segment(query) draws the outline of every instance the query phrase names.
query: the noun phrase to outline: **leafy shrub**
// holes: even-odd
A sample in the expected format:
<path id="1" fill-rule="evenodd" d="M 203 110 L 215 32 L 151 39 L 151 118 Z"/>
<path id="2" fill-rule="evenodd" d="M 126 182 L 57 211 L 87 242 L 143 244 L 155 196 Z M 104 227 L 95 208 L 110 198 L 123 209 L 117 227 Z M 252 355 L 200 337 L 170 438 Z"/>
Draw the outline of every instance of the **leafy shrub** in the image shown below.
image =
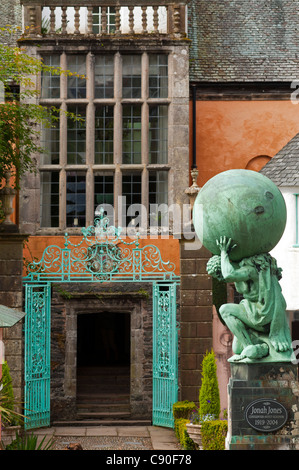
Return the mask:
<path id="1" fill-rule="evenodd" d="M 180 443 L 185 450 L 195 450 L 196 446 L 192 439 L 188 436 L 186 424 L 190 422 L 188 419 L 180 418 L 175 420 L 175 434 Z"/>
<path id="2" fill-rule="evenodd" d="M 183 401 L 179 401 L 173 404 L 173 415 L 175 420 L 181 418 L 190 419 L 190 417 L 192 413 L 196 408 L 195 402 L 191 402 L 187 400 Z"/>
<path id="3" fill-rule="evenodd" d="M 220 396 L 217 375 L 217 369 L 215 355 L 213 351 L 207 352 L 203 359 L 202 366 L 202 381 L 200 390 L 199 395 L 199 412 L 201 416 L 210 414 L 215 416 L 215 419 L 218 419 L 220 414 Z"/>
<path id="4" fill-rule="evenodd" d="M 227 433 L 227 421 L 223 420 L 215 420 L 213 421 L 206 421 L 202 423 L 201 431 L 202 441 L 203 450 L 225 450 L 225 440 Z"/>
<path id="5" fill-rule="evenodd" d="M 24 434 L 16 433 L 15 439 L 9 444 L 5 448 L 5 450 L 51 450 L 54 443 L 54 438 L 49 438 L 48 442 L 45 441 L 46 437 L 45 435 L 38 445 L 38 436 L 33 434 Z"/>
<path id="6" fill-rule="evenodd" d="M 6 361 L 2 365 L 1 390 L 0 402 L 1 406 L 1 412 L 2 422 L 4 426 L 10 425 L 11 426 L 20 424 L 20 416 L 14 410 L 15 401 L 11 378 L 10 371 L 9 367 Z"/>

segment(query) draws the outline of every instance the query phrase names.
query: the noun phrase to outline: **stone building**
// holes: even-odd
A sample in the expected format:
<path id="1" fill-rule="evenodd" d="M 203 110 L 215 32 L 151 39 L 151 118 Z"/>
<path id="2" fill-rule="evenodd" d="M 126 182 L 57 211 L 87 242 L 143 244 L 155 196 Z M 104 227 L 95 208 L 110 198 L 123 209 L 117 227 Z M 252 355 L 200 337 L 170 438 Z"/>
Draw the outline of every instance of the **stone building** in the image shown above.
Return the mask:
<path id="1" fill-rule="evenodd" d="M 59 65 L 87 78 L 46 75 L 39 77 L 36 86 L 41 89 L 41 104 L 79 113 L 85 117 L 85 124 L 70 121 L 61 113 L 60 123 L 50 129 L 42 129 L 42 140 L 47 150 L 44 155 L 36 155 L 40 172 L 25 176 L 20 195 L 20 231 L 30 235 L 23 256 L 28 260 L 48 260 L 52 249 L 57 256 L 68 256 L 70 246 L 82 242 L 82 229 L 93 227 L 95 211 L 102 203 L 113 210 L 110 219 L 111 225 L 143 229 L 137 250 L 150 245 L 158 249 L 163 261 L 175 263 L 174 278 L 147 282 L 131 276 L 129 283 L 79 282 L 39 278 L 37 291 L 30 290 L 35 282 L 24 282 L 30 292 L 26 299 L 37 303 L 40 296 L 51 305 L 51 356 L 50 372 L 52 420 L 68 420 L 100 415 L 85 387 L 87 372 L 95 357 L 103 358 L 103 326 L 108 314 L 116 319 L 119 352 L 125 364 L 118 363 L 117 388 L 125 391 L 113 402 L 104 405 L 117 411 L 117 416 L 151 420 L 156 408 L 153 381 L 155 364 L 153 344 L 163 344 L 163 335 L 155 338 L 154 315 L 157 310 L 155 286 L 167 286 L 166 293 L 176 284 L 170 298 L 176 305 L 178 343 L 174 357 L 177 398 L 197 401 L 201 377 L 200 370 L 203 354 L 213 346 L 223 373 L 221 380 L 224 396 L 229 370 L 224 370 L 232 341 L 227 330 L 217 322 L 217 293 L 205 271 L 206 262 L 210 254 L 194 241 L 190 217 L 189 197 L 213 175 L 231 168 L 245 168 L 258 171 L 299 132 L 298 108 L 291 99 L 298 70 L 297 37 L 299 1 L 192 0 L 185 2 L 151 0 L 136 6 L 129 0 L 120 6 L 114 1 L 22 0 L 23 23 L 27 30 L 22 42 L 30 53 L 42 58 L 50 65 Z M 156 205 L 173 209 L 167 215 L 167 238 L 161 233 L 163 214 L 156 211 Z M 149 233 L 149 220 L 154 221 L 155 233 Z M 131 209 L 133 205 L 139 205 L 143 216 Z M 228 296 L 234 297 L 233 289 L 229 285 Z M 19 356 L 18 371 L 25 360 Z M 78 407 L 79 389 L 83 400 Z M 173 398 L 168 393 L 168 409 Z M 165 299 L 165 290 L 159 293 Z"/>
<path id="2" fill-rule="evenodd" d="M 183 228 L 190 215 L 189 199 L 185 191 L 189 186 L 189 41 L 187 37 L 186 6 L 183 2 L 142 2 L 142 6 L 136 6 L 130 0 L 120 7 L 116 2 L 49 1 L 23 0 L 23 45 L 29 54 L 42 59 L 46 63 L 72 72 L 73 76 L 43 74 L 37 78 L 36 86 L 41 92 L 40 104 L 59 108 L 83 117 L 83 121 L 72 121 L 63 111 L 54 127 L 41 129 L 41 142 L 45 148 L 45 154 L 35 156 L 39 170 L 37 174 L 29 174 L 22 180 L 18 215 L 20 232 L 29 236 L 24 253 L 25 258 L 36 263 L 23 279 L 26 316 L 24 331 L 24 357 L 19 356 L 19 364 L 24 360 L 25 408 L 31 410 L 25 426 L 36 427 L 54 422 L 111 418 L 143 421 L 172 426 L 172 403 L 192 389 L 194 398 L 198 396 L 198 379 L 194 378 L 194 360 L 190 371 L 190 328 L 183 327 L 178 339 L 180 292 L 180 240 L 184 249 Z M 199 289 L 194 283 L 194 273 L 185 266 L 185 285 L 192 278 L 182 301 L 190 308 Z M 100 207 L 104 207 L 113 233 L 113 242 L 99 241 L 99 234 L 106 236 L 107 225 L 95 225 L 95 217 L 100 215 L 97 224 L 105 223 Z M 125 231 L 128 227 L 142 235 L 136 243 Z M 92 235 L 95 241 L 79 254 L 82 241 L 89 243 Z M 123 226 L 124 249 L 118 235 L 118 226 Z M 84 272 L 78 279 L 77 263 L 82 264 L 83 255 Z M 162 209 L 172 208 L 165 220 Z M 199 258 L 198 252 L 191 256 L 189 250 L 187 258 Z M 203 264 L 198 264 L 198 272 L 203 273 Z M 200 363 L 192 353 L 198 370 Z"/>
<path id="3" fill-rule="evenodd" d="M 288 215 L 284 234 L 280 241 L 273 250 L 272 254 L 277 260 L 279 265 L 282 269 L 282 274 L 281 285 L 287 305 L 287 311 L 291 327 L 293 341 L 299 341 L 299 321 L 298 311 L 299 299 L 296 286 L 298 281 L 299 273 L 298 269 L 299 265 L 298 261 L 299 253 L 298 249 L 299 245 L 298 234 L 298 221 L 299 173 L 298 161 L 299 153 L 299 134 L 296 135 L 259 171 L 272 180 L 279 188 L 285 200 Z M 295 348 L 297 351 L 297 342 Z"/>

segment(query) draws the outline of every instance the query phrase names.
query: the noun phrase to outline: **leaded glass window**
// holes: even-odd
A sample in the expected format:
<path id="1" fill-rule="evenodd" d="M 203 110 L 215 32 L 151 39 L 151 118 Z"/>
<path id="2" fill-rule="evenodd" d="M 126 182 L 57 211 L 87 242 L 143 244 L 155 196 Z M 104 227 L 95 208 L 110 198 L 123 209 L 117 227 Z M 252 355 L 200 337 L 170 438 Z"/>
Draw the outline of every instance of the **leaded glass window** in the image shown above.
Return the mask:
<path id="1" fill-rule="evenodd" d="M 86 98 L 86 77 L 85 79 L 86 71 L 86 55 L 82 54 L 83 55 L 69 55 L 67 58 L 67 65 L 68 69 L 74 76 L 68 76 L 68 83 L 67 98 L 73 99 Z"/>
<path id="2" fill-rule="evenodd" d="M 124 55 L 122 65 L 122 98 L 141 98 L 141 55 Z"/>
<path id="3" fill-rule="evenodd" d="M 41 227 L 59 227 L 59 208 L 60 204 L 59 195 L 59 171 L 44 171 L 40 173 L 40 221 Z"/>
<path id="4" fill-rule="evenodd" d="M 76 115 L 76 116 L 80 116 L 80 120 L 74 120 L 70 117 L 68 118 L 67 123 L 67 164 L 80 164 L 85 163 L 86 159 L 86 125 L 85 121 L 86 113 L 85 107 L 79 106 L 69 106 L 68 111 Z"/>
<path id="5" fill-rule="evenodd" d="M 51 84 L 50 88 L 57 91 L 44 91 L 43 105 L 54 106 L 61 109 L 60 118 L 52 127 L 41 129 L 41 143 L 45 148 L 44 154 L 40 156 L 41 188 L 41 210 L 40 223 L 41 227 L 58 227 L 62 230 L 68 229 L 69 233 L 77 233 L 75 228 L 94 223 L 94 210 L 101 204 L 115 205 L 115 220 L 110 223 L 123 225 L 118 202 L 121 197 L 125 198 L 125 222 L 129 224 L 135 217 L 126 213 L 132 204 L 141 204 L 149 210 L 149 205 L 168 203 L 168 181 L 170 165 L 168 154 L 168 116 L 170 103 L 168 81 L 168 55 L 149 53 L 129 54 L 127 50 L 125 54 L 119 52 L 78 54 L 63 53 L 62 55 L 47 56 L 49 64 L 60 64 L 70 70 L 74 75 L 60 80 L 60 89 L 51 76 L 43 78 L 42 84 Z M 75 121 L 65 115 L 64 110 L 81 117 Z M 75 76 L 83 74 L 87 78 Z"/>
<path id="6" fill-rule="evenodd" d="M 149 162 L 159 164 L 163 163 L 167 163 L 168 157 L 168 106 L 164 106 L 150 105 L 149 108 Z"/>
<path id="7" fill-rule="evenodd" d="M 67 227 L 84 227 L 86 218 L 86 176 L 84 172 L 79 172 L 71 171 L 67 172 L 66 185 L 66 217 Z"/>
<path id="8" fill-rule="evenodd" d="M 107 98 L 113 98 L 114 94 L 114 55 L 104 55 L 102 56 L 95 56 L 95 89 L 94 94 L 96 99 Z"/>
<path id="9" fill-rule="evenodd" d="M 168 56 L 165 54 L 149 54 L 149 98 L 168 98 Z"/>
<path id="10" fill-rule="evenodd" d="M 41 155 L 41 163 L 45 165 L 48 164 L 59 164 L 60 154 L 60 122 L 58 112 L 53 114 L 53 119 L 47 123 L 42 126 L 41 141 L 41 145 L 45 152 Z"/>
<path id="11" fill-rule="evenodd" d="M 114 178 L 113 173 L 108 173 L 104 174 L 94 174 L 94 185 L 95 205 L 95 209 L 102 204 L 108 204 L 112 206 L 114 205 Z"/>
<path id="12" fill-rule="evenodd" d="M 56 99 L 60 98 L 60 75 L 53 72 L 43 70 L 41 77 L 41 99 Z M 43 57 L 43 62 L 46 66 L 53 67 L 60 67 L 60 55 L 49 55 Z"/>
<path id="13" fill-rule="evenodd" d="M 127 213 L 126 220 L 126 225 L 132 224 L 132 220 L 134 219 L 135 215 L 137 216 L 140 214 L 129 214 L 129 208 L 133 206 L 133 205 L 137 206 L 141 205 L 142 201 L 142 190 L 141 173 L 131 173 L 129 174 L 123 174 L 122 183 L 122 195 L 125 199 L 126 215 Z"/>
<path id="14" fill-rule="evenodd" d="M 123 147 L 123 163 L 128 164 L 132 164 L 141 163 L 141 105 L 123 105 L 123 133 L 122 137 Z"/>
<path id="15" fill-rule="evenodd" d="M 95 113 L 95 164 L 113 164 L 114 134 L 113 136 L 114 129 L 113 106 L 97 106 Z"/>

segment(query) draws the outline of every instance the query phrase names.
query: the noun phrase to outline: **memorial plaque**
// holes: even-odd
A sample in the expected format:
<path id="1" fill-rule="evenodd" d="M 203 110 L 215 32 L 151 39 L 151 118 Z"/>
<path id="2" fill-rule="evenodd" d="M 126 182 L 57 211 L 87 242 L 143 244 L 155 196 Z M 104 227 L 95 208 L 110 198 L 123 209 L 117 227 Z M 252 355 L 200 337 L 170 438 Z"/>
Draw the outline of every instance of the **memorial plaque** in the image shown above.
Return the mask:
<path id="1" fill-rule="evenodd" d="M 259 399 L 250 403 L 246 408 L 245 412 L 245 416 L 246 420 L 251 427 L 258 431 L 267 432 L 272 432 L 277 430 L 281 428 L 287 422 L 288 414 L 286 408 L 280 403 L 275 400 L 271 399 Z"/>

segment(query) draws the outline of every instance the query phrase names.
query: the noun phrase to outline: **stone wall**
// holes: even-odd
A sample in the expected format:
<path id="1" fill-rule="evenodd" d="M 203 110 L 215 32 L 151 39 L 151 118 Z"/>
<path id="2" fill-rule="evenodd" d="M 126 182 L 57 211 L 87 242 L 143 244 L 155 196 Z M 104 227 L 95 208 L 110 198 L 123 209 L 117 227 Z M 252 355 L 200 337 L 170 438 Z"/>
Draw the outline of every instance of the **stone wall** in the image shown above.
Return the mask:
<path id="1" fill-rule="evenodd" d="M 0 27 L 6 28 L 22 27 L 22 8 L 19 0 L 2 0 L 0 4 Z M 16 45 L 16 42 L 20 34 L 5 34 L 1 36 L 1 42 L 13 47 Z"/>
<path id="2" fill-rule="evenodd" d="M 22 277 L 23 273 L 23 242 L 25 237 L 23 235 L 11 233 L 6 234 L 2 233 L 0 236 L 0 304 L 23 311 Z M 19 321 L 17 324 L 10 328 L 3 328 L 3 340 L 5 347 L 5 358 L 10 368 L 16 401 L 20 401 L 23 393 L 23 363 L 22 340 L 22 328 L 23 322 Z"/>
<path id="3" fill-rule="evenodd" d="M 201 365 L 203 357 L 207 350 L 211 350 L 213 345 L 212 332 L 213 313 L 212 296 L 212 281 L 206 272 L 206 264 L 211 255 L 204 247 L 200 247 L 194 240 L 190 241 L 182 239 L 180 245 L 181 269 L 181 280 L 180 297 L 181 333 L 180 356 L 181 364 L 180 399 L 198 402 L 198 398 L 201 381 Z"/>

